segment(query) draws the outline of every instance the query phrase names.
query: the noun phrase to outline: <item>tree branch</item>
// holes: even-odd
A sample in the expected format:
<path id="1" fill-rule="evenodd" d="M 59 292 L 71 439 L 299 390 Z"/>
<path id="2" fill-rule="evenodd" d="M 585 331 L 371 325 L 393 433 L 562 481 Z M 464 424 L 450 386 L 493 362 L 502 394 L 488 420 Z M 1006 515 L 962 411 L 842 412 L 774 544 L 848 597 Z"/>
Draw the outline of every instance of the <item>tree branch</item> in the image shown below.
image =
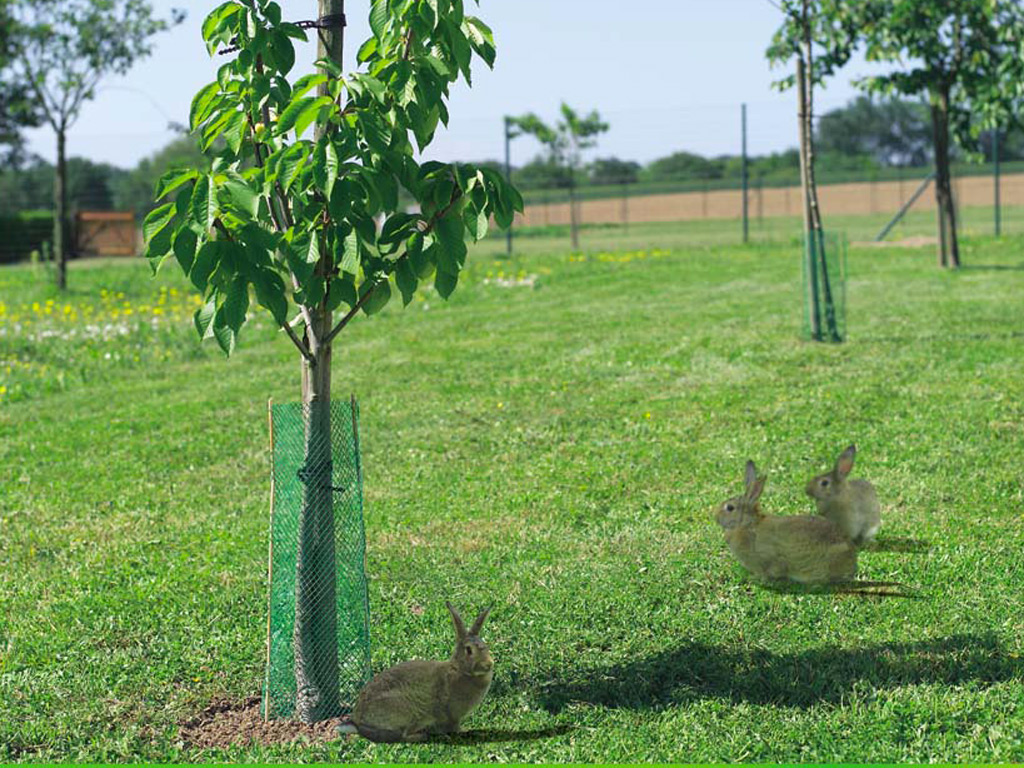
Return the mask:
<path id="1" fill-rule="evenodd" d="M 286 321 L 279 324 L 295 345 L 304 358 L 312 364 L 315 359 L 311 351 L 296 334 L 289 323 Z M 219 218 L 214 220 L 214 226 L 228 241 L 235 241 L 232 235 Z M 304 319 L 308 316 L 308 312 L 304 313 Z M 300 312 L 303 307 L 300 305 Z M 307 328 L 309 324 L 307 320 Z"/>
<path id="2" fill-rule="evenodd" d="M 390 273 L 386 273 L 383 278 L 377 280 L 356 303 L 328 335 L 320 342 L 325 346 L 331 344 L 334 339 L 349 323 L 368 302 L 379 286 L 389 278 Z M 424 235 L 429 234 L 451 209 L 462 196 L 462 191 L 456 186 L 453 191 L 451 200 L 447 206 L 434 215 L 422 231 Z M 393 272 L 397 265 L 408 258 L 409 253 L 407 249 L 400 257 L 393 262 Z"/>

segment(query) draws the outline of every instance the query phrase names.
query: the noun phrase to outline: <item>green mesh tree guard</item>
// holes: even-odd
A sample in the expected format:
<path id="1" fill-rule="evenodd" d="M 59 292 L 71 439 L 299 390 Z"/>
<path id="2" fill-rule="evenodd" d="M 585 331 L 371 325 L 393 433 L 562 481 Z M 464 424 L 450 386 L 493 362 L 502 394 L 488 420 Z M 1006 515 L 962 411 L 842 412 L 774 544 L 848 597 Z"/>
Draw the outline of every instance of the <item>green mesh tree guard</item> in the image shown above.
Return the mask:
<path id="1" fill-rule="evenodd" d="M 319 665 L 318 679 L 327 679 L 327 710 L 340 715 L 350 709 L 359 691 L 370 677 L 369 607 L 365 571 L 365 538 L 362 504 L 362 484 L 358 432 L 358 409 L 354 400 L 306 407 L 300 404 L 271 405 L 271 438 L 273 465 L 269 583 L 268 652 L 262 711 L 267 720 L 295 718 L 297 697 L 296 648 L 300 641 L 296 619 L 298 603 L 304 600 L 317 619 L 302 640 L 307 666 Z M 330 418 L 330 446 L 307 440 L 311 424 L 322 418 Z"/>
<path id="2" fill-rule="evenodd" d="M 837 343 L 846 339 L 846 265 L 847 243 L 844 235 L 818 231 L 804 235 L 803 272 L 804 316 L 803 331 L 805 339 Z"/>

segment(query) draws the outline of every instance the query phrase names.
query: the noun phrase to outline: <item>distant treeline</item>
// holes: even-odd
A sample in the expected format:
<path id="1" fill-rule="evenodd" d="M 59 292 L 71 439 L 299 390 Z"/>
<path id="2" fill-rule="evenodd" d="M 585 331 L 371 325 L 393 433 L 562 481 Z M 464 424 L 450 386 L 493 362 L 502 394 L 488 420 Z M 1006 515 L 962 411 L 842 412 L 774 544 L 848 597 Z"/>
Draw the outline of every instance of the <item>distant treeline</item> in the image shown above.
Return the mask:
<path id="1" fill-rule="evenodd" d="M 926 167 L 931 164 L 931 129 L 927 105 L 898 100 L 878 101 L 862 95 L 843 107 L 824 114 L 817 123 L 817 171 L 823 182 L 831 178 L 864 179 L 890 175 L 893 169 Z M 170 167 L 205 165 L 208 161 L 198 152 L 194 138 L 183 135 L 130 171 L 76 157 L 69 160 L 69 188 L 72 205 L 81 210 L 134 210 L 141 215 L 150 209 L 154 184 Z M 735 154 L 710 158 L 683 151 L 643 164 L 612 157 L 597 159 L 587 165 L 585 175 L 575 180 L 579 187 L 605 187 L 618 184 L 645 184 L 655 188 L 660 184 L 706 185 L 711 188 L 734 185 L 742 176 L 742 159 Z M 51 209 L 53 194 L 53 165 L 37 158 L 16 170 L 0 171 L 0 210 L 7 212 Z M 796 148 L 781 152 L 749 157 L 748 172 L 752 184 L 796 184 L 799 179 L 799 160 Z M 564 189 L 570 185 L 568 171 L 541 156 L 513 170 L 513 180 L 523 191 Z M 1024 133 L 1017 129 L 1002 137 L 999 156 L 1006 161 L 1024 160 Z M 971 158 L 961 149 L 959 159 L 992 159 L 992 137 L 985 133 Z M 504 171 L 499 161 L 484 161 L 488 165 Z"/>

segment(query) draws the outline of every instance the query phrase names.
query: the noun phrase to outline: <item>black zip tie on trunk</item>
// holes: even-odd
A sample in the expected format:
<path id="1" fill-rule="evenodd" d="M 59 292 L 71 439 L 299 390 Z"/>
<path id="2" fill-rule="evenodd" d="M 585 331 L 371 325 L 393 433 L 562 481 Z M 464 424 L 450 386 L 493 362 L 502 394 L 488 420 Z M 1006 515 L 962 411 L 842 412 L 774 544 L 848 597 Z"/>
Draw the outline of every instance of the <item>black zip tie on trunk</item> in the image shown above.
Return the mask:
<path id="1" fill-rule="evenodd" d="M 317 20 L 309 20 L 294 22 L 293 25 L 305 30 L 312 29 L 322 30 L 336 28 L 345 28 L 347 24 L 346 14 L 335 14 L 322 17 Z M 241 46 L 237 45 L 237 37 L 232 39 L 230 47 L 218 51 L 218 55 L 225 55 L 236 52 L 241 51 Z"/>

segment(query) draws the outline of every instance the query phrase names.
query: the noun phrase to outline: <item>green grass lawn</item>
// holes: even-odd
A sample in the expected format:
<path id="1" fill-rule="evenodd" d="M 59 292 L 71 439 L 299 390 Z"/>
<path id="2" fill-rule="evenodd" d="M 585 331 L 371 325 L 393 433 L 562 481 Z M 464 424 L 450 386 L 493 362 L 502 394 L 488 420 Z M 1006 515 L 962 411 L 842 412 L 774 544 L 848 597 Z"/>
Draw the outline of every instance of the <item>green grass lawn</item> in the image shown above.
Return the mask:
<path id="1" fill-rule="evenodd" d="M 515 262 L 498 261 L 499 240 L 475 251 L 471 272 L 447 305 L 435 295 L 350 326 L 335 351 L 335 392 L 361 398 L 374 666 L 449 655 L 452 633 L 443 602 L 448 598 L 468 612 L 494 604 L 485 634 L 497 662 L 494 687 L 465 727 L 491 732 L 428 745 L 374 745 L 364 740 L 210 752 L 182 748 L 176 724 L 219 698 L 241 699 L 260 691 L 264 653 L 269 468 L 265 400 L 294 400 L 300 382 L 293 348 L 265 323 L 256 323 L 230 361 L 190 340 L 190 293 L 171 271 L 152 282 L 144 264 L 73 265 L 69 298 L 56 297 L 27 266 L 0 271 L 0 521 L 0 760 L 314 761 L 1023 761 L 1024 750 L 1024 238 L 966 240 L 963 271 L 948 274 L 935 269 L 933 249 L 850 249 L 849 342 L 835 347 L 802 342 L 798 250 L 790 245 L 681 247 L 670 228 L 653 228 L 626 252 L 588 233 L 589 256 L 569 256 L 559 240 L 532 239 Z M 922 590 L 922 600 L 766 589 L 752 582 L 731 558 L 710 511 L 742 488 L 743 462 L 752 457 L 768 475 L 765 511 L 786 515 L 812 511 L 801 487 L 852 440 L 859 446 L 856 474 L 874 481 L 884 505 L 880 548 L 861 555 L 862 578 L 899 581 Z M 115 327 L 108 337 L 82 335 L 89 324 Z"/>

